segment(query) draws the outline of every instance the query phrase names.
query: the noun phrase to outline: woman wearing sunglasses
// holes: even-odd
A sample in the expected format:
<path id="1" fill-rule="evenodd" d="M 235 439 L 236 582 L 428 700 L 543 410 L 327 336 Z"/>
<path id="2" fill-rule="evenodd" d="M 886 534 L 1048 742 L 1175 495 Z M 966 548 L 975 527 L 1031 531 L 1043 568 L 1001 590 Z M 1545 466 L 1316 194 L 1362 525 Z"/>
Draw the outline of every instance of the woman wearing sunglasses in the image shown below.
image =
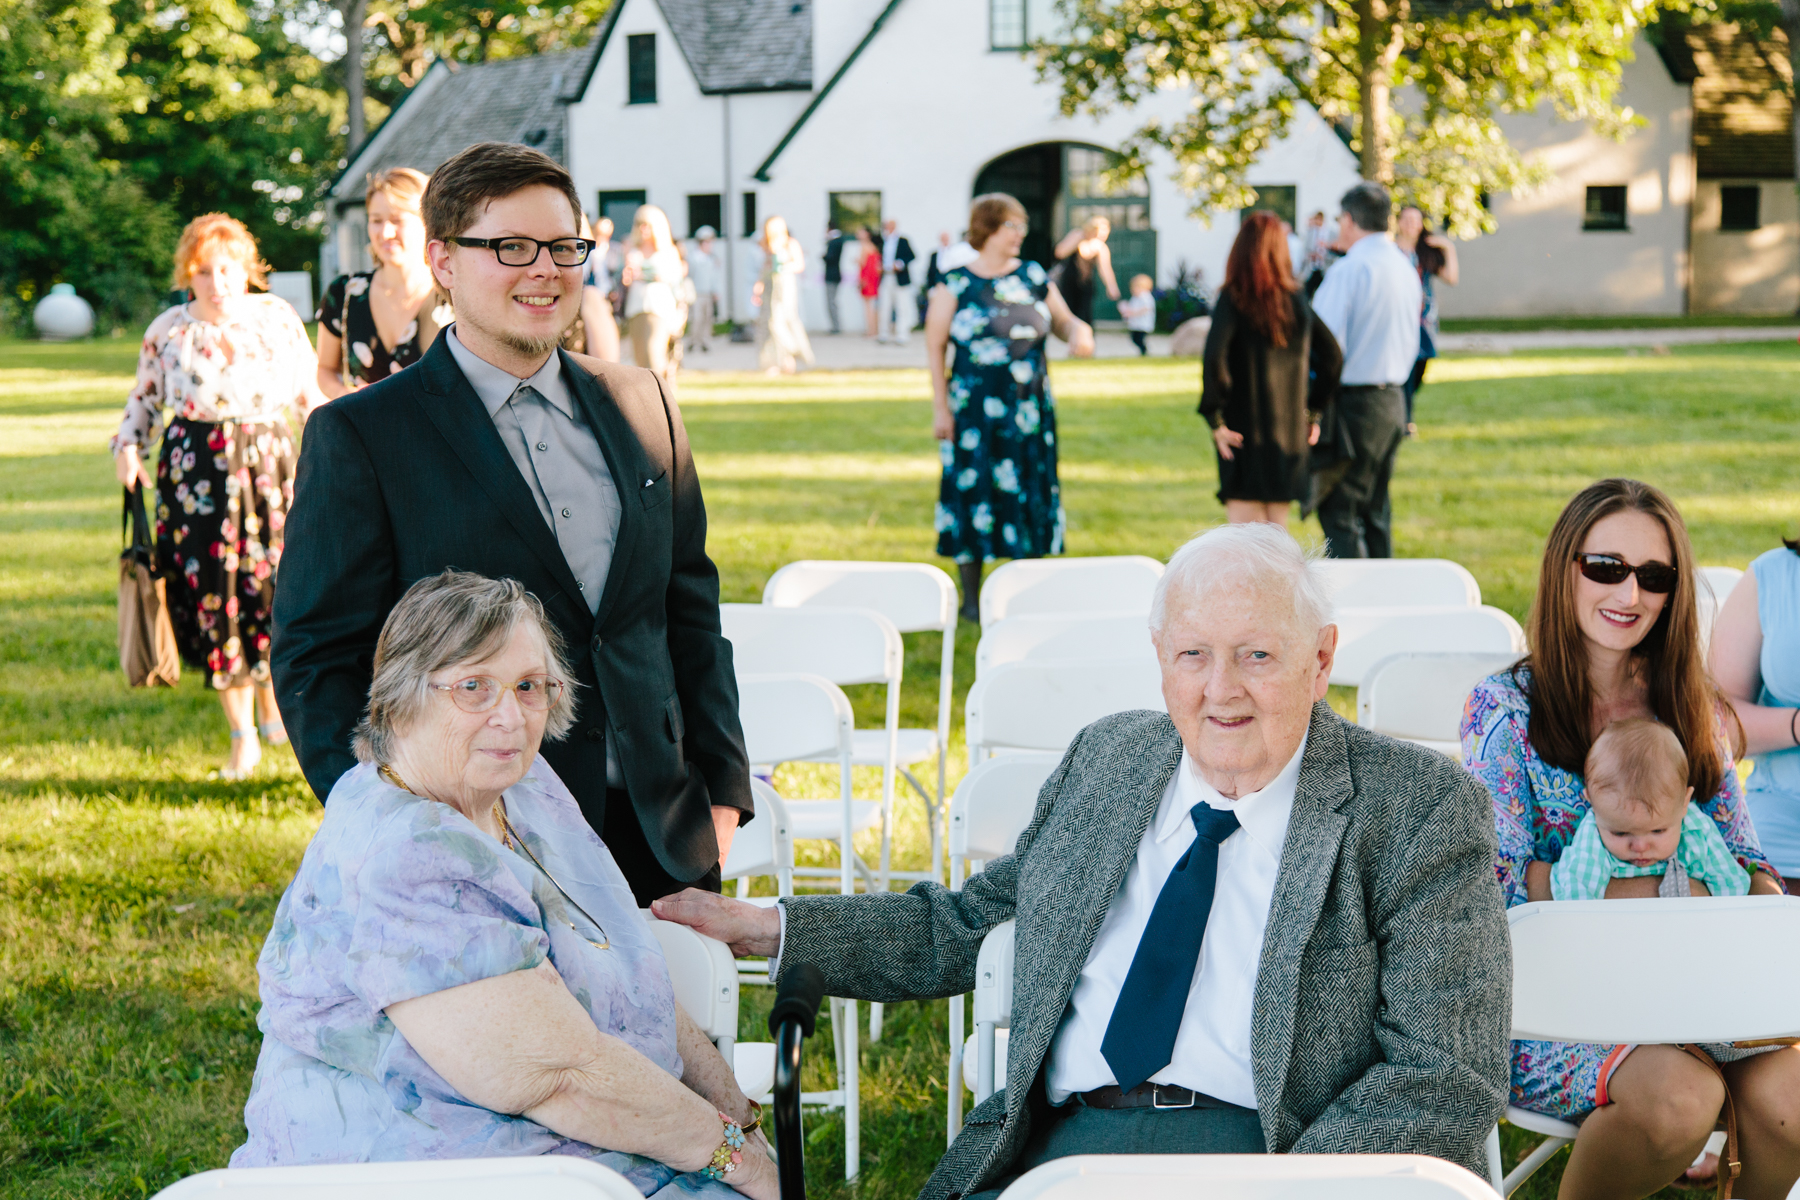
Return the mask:
<path id="1" fill-rule="evenodd" d="M 614 859 L 538 749 L 568 733 L 576 718 L 562 642 L 539 602 L 517 582 L 449 570 L 414 584 L 392 610 L 377 641 L 367 712 L 354 737 L 359 764 L 333 785 L 322 822 L 278 908 L 258 964 L 263 1044 L 245 1115 L 249 1140 L 231 1158 L 234 1167 L 561 1154 L 588 1158 L 623 1173 L 644 1195 L 673 1200 L 775 1200 L 778 1189 L 755 1107 L 744 1096 L 719 1052 L 677 1005 L 663 953 Z"/>
<path id="2" fill-rule="evenodd" d="M 1559 858 L 1588 807 L 1581 771 L 1593 740 L 1608 724 L 1627 718 L 1653 718 L 1673 730 L 1686 752 L 1696 804 L 1716 823 L 1731 854 L 1753 874 L 1751 893 L 1781 893 L 1780 878 L 1764 856 L 1748 813 L 1726 733 L 1728 705 L 1704 667 L 1696 602 L 1694 557 L 1682 517 L 1663 492 L 1637 481 L 1609 478 L 1586 488 L 1569 503 L 1550 532 L 1529 624 L 1530 656 L 1477 685 L 1467 703 L 1462 729 L 1463 761 L 1493 795 L 1498 841 L 1497 871 L 1508 907 L 1527 902 L 1529 888 Z M 1681 1177 L 1702 1149 L 1720 1113 L 1724 1091 L 1715 1072 L 1673 1046 L 1621 1046 L 1515 1041 L 1511 1104 L 1566 1120 L 1584 1120 L 1561 1183 L 1560 1200 L 1637 1200 Z M 1737 1104 L 1742 1162 L 1739 1195 L 1786 1196 L 1800 1169 L 1800 1052 L 1749 1051 L 1721 1065 Z M 1610 881 L 1606 897 L 1654 897 L 1661 879 L 1646 876 Z"/>

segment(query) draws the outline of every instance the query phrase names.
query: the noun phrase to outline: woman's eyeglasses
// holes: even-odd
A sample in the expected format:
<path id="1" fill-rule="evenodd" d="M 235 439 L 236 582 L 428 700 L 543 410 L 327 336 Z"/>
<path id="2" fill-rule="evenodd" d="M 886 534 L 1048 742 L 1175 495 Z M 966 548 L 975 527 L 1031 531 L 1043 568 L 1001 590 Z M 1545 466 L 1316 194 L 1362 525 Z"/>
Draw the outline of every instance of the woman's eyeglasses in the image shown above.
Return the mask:
<path id="1" fill-rule="evenodd" d="M 585 263 L 595 243 L 584 238 L 567 238 L 545 241 L 524 237 L 512 237 L 488 239 L 461 237 L 450 237 L 448 241 L 463 247 L 492 249 L 501 265 L 515 267 L 528 267 L 536 262 L 543 248 L 548 248 L 552 262 L 559 267 L 575 267 Z"/>
<path id="2" fill-rule="evenodd" d="M 484 713 L 496 708 L 504 691 L 513 691 L 521 709 L 537 712 L 547 711 L 560 699 L 565 687 L 564 683 L 540 674 L 525 677 L 507 685 L 492 677 L 470 677 L 451 684 L 430 684 L 434 690 L 447 693 L 459 709 L 472 714 Z"/>
<path id="3" fill-rule="evenodd" d="M 1016 231 L 1022 234 L 1028 233 L 1028 224 L 1023 221 L 1010 219 L 1002 222 L 1003 227 Z"/>
<path id="4" fill-rule="evenodd" d="M 1645 563 L 1633 567 L 1614 555 L 1596 554 L 1576 554 L 1574 560 L 1581 574 L 1589 580 L 1608 586 L 1616 585 L 1635 574 L 1639 587 L 1648 593 L 1665 594 L 1674 590 L 1679 575 L 1675 567 L 1658 563 Z"/>

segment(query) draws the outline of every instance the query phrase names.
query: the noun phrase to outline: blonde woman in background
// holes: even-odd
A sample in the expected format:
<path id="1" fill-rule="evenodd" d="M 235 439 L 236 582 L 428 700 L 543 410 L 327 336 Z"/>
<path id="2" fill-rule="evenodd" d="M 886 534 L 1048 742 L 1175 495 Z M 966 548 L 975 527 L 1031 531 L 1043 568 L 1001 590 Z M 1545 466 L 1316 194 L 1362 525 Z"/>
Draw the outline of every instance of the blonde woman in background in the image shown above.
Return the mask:
<path id="1" fill-rule="evenodd" d="M 800 279 L 805 268 L 804 253 L 798 241 L 791 237 L 783 217 L 773 215 L 766 219 L 759 243 L 765 252 L 761 275 L 755 286 L 755 297 L 760 306 L 756 328 L 760 366 L 769 374 L 790 374 L 796 372 L 798 362 L 811 366 L 815 359 L 798 311 Z"/>
<path id="2" fill-rule="evenodd" d="M 369 247 L 376 269 L 337 277 L 326 289 L 318 310 L 318 387 L 332 399 L 378 381 L 419 360 L 454 314 L 438 293 L 425 257 L 426 239 L 419 206 L 429 177 L 411 168 L 394 168 L 370 175 L 365 194 Z"/>
<path id="3" fill-rule="evenodd" d="M 585 354 L 610 362 L 619 362 L 619 336 L 610 301 L 603 290 L 596 283 L 592 263 L 603 256 L 604 241 L 599 239 L 588 215 L 584 211 L 579 222 L 580 236 L 596 243 L 584 276 L 580 306 L 577 318 L 564 333 L 561 340 L 562 347 L 572 353 Z M 610 223 L 606 223 L 606 229 L 610 234 Z"/>
<path id="4" fill-rule="evenodd" d="M 262 734 L 274 745 L 288 740 L 269 677 L 271 615 L 287 510 L 292 501 L 295 448 L 288 415 L 295 410 L 301 422 L 327 400 L 316 384 L 317 361 L 297 312 L 279 297 L 247 291 L 265 286 L 266 271 L 251 233 L 226 214 L 212 213 L 192 220 L 179 238 L 172 283 L 192 297 L 153 320 L 141 346 L 136 381 L 111 444 L 118 479 L 129 489 L 142 485 L 157 490 L 152 515 L 159 575 L 165 579 L 170 614 L 181 656 L 218 690 L 230 730 L 231 756 L 219 774 L 228 781 L 247 777 L 261 758 L 255 709 L 262 708 Z M 144 456 L 157 442 L 154 477 L 145 469 Z"/>
<path id="5" fill-rule="evenodd" d="M 621 277 L 626 293 L 624 314 L 635 363 L 668 378 L 671 340 L 680 334 L 680 284 L 687 270 L 675 244 L 666 213 L 654 205 L 642 205 L 636 210 Z"/>

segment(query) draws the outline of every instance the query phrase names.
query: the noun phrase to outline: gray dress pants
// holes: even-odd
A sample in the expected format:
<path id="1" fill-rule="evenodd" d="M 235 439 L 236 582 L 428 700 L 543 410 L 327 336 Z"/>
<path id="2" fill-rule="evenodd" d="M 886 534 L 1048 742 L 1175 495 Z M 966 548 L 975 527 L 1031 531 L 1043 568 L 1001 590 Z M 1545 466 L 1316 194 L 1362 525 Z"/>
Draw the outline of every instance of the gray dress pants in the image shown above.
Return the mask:
<path id="1" fill-rule="evenodd" d="M 1355 454 L 1345 474 L 1318 506 L 1318 514 L 1326 539 L 1330 558 L 1392 558 L 1392 510 L 1388 487 L 1405 426 L 1405 399 L 1401 386 L 1344 386 L 1337 401 L 1339 418 L 1348 432 Z"/>

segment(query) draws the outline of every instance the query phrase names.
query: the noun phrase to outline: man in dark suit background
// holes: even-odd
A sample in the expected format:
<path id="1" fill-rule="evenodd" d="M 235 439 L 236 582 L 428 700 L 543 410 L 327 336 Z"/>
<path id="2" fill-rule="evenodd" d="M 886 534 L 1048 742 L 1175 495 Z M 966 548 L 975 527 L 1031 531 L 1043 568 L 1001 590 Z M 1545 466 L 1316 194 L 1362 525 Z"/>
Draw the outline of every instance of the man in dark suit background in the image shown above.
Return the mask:
<path id="1" fill-rule="evenodd" d="M 375 641 L 392 606 L 411 583 L 449 567 L 519 580 L 542 601 L 575 662 L 576 721 L 569 738 L 542 749 L 620 865 L 640 904 L 690 885 L 716 890 L 733 831 L 753 810 L 729 644 L 720 633 L 717 571 L 705 552 L 706 514 L 679 410 L 654 373 L 562 353 L 557 340 L 577 314 L 587 248 L 578 237 L 580 206 L 569 174 L 546 155 L 521 145 L 483 143 L 463 151 L 436 170 L 422 204 L 433 275 L 450 294 L 458 318 L 416 366 L 342 399 L 308 427 L 288 523 L 272 655 L 275 683 L 303 771 L 320 798 L 352 764 L 350 734 L 365 710 Z"/>
<path id="2" fill-rule="evenodd" d="M 890 218 L 883 223 L 881 246 L 883 272 L 879 295 L 880 341 L 901 345 L 907 344 L 917 316 L 916 307 L 912 300 L 910 266 L 916 257 L 908 239 L 898 233 L 896 221 Z"/>
<path id="3" fill-rule="evenodd" d="M 832 334 L 841 334 L 841 328 L 838 304 L 838 295 L 842 282 L 842 255 L 849 238 L 833 225 L 829 225 L 826 234 L 826 244 L 824 252 L 824 275 L 826 306 Z"/>

